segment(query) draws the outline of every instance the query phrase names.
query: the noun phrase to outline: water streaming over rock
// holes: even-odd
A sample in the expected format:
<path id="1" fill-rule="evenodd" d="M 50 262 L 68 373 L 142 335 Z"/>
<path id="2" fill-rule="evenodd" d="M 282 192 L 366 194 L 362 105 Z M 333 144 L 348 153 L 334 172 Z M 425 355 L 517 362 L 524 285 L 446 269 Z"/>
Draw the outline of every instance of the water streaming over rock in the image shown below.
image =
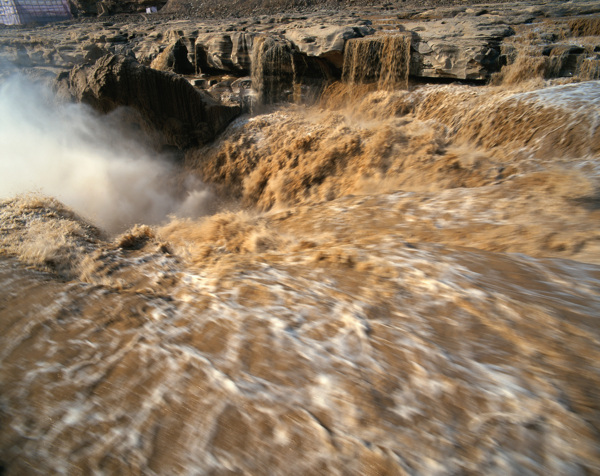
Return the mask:
<path id="1" fill-rule="evenodd" d="M 600 82 L 502 84 L 498 86 L 430 85 L 404 90 L 410 40 L 402 36 L 348 43 L 345 84 L 330 86 L 316 106 L 286 104 L 251 117 L 241 116 L 213 143 L 187 150 L 180 171 L 221 208 L 202 220 L 172 216 L 153 226 L 141 224 L 111 236 L 53 198 L 27 195 L 3 197 L 0 207 L 0 465 L 7 474 L 334 474 L 338 475 L 389 474 L 595 474 L 600 466 L 600 327 Z M 263 105 L 289 98 L 296 81 L 295 51 L 282 40 L 256 38 L 252 76 Z M 53 143 L 51 161 L 58 164 L 90 134 Z M 131 204 L 125 197 L 105 206 L 107 212 Z M 37 134 L 55 130 L 37 116 Z M 90 151 L 78 147 L 82 160 Z M 25 161 L 17 147 L 10 152 Z"/>
<path id="2" fill-rule="evenodd" d="M 251 73 L 253 89 L 256 93 L 256 104 L 265 105 L 289 100 L 292 96 L 294 77 L 292 53 L 292 49 L 289 43 L 270 37 L 263 37 L 255 38 L 252 52 Z"/>
<path id="3" fill-rule="evenodd" d="M 345 82 L 353 84 L 376 84 L 379 89 L 390 90 L 407 87 L 410 65 L 410 57 L 411 37 L 407 35 L 393 35 L 389 36 L 373 37 L 349 40 L 346 45 L 343 68 L 342 78 Z"/>
<path id="4" fill-rule="evenodd" d="M 288 42 L 271 37 L 261 37 L 256 39 L 253 49 L 251 71 L 253 88 L 256 94 L 256 103 L 260 105 L 272 104 L 284 101 L 291 101 L 299 103 L 309 103 L 319 96 L 323 89 L 334 80 L 335 75 L 326 61 L 300 53 Z M 411 36 L 405 35 L 392 35 L 372 38 L 351 39 L 346 43 L 343 63 L 342 78 L 345 82 L 356 85 L 371 84 L 382 90 L 407 89 L 409 76 Z"/>

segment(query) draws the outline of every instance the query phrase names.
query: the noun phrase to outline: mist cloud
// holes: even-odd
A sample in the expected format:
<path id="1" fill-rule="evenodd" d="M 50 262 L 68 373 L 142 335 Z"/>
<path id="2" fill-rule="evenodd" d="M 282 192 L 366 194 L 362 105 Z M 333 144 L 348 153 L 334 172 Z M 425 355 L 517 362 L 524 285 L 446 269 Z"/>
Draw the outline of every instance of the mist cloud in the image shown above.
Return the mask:
<path id="1" fill-rule="evenodd" d="M 110 231 L 120 231 L 135 223 L 158 223 L 168 215 L 198 216 L 206 213 L 213 199 L 202 184 L 191 179 L 177 185 L 175 179 L 175 167 L 145 144 L 139 135 L 136 139 L 120 124 L 116 115 L 99 116 L 85 105 L 59 102 L 48 87 L 31 81 L 21 75 L 13 75 L 0 83 L 0 198 L 9 198 L 17 194 L 36 192 L 55 197 L 94 223 Z"/>

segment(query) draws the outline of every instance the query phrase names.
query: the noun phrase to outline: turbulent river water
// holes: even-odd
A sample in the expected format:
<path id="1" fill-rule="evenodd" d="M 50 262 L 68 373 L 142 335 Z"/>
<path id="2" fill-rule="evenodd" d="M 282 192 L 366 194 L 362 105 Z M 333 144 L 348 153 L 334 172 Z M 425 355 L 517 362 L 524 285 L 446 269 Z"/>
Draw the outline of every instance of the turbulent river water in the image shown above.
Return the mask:
<path id="1" fill-rule="evenodd" d="M 582 475 L 600 472 L 600 119 L 600 81 L 565 84 L 535 81 L 511 86 L 412 86 L 408 91 L 370 91 L 338 86 L 330 88 L 316 106 L 281 106 L 238 120 L 212 145 L 189 151 L 178 164 L 145 148 L 138 137 L 118 127 L 118 115 L 100 118 L 79 106 L 61 104 L 46 92 L 29 102 L 18 83 L 1 86 L 0 136 L 10 153 L 1 157 L 0 254 L 0 463 L 7 474 L 569 474 Z"/>

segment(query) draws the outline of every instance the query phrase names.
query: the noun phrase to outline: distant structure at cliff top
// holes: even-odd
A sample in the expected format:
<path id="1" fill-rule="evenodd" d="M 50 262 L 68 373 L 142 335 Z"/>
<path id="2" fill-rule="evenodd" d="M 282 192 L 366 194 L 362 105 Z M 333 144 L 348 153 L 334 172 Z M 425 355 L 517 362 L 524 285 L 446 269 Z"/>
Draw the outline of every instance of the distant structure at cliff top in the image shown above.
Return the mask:
<path id="1" fill-rule="evenodd" d="M 9 25 L 16 25 L 25 24 L 33 22 L 46 22 L 66 20 L 72 18 L 71 12 L 68 4 L 68 0 L 0 0 L 0 24 Z"/>

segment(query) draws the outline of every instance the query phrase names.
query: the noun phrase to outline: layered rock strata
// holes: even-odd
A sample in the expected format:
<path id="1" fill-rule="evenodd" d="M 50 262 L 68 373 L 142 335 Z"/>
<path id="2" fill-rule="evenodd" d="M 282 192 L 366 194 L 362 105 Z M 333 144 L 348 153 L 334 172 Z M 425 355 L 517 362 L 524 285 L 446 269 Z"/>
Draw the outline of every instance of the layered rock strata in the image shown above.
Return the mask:
<path id="1" fill-rule="evenodd" d="M 339 79 L 349 43 L 365 37 L 393 37 L 400 33 L 411 37 L 409 76 L 416 79 L 474 80 L 487 81 L 505 65 L 515 62 L 518 56 L 546 57 L 544 77 L 567 77 L 581 74 L 588 79 L 597 77 L 599 44 L 588 40 L 597 36 L 593 6 L 594 2 L 581 2 L 567 7 L 551 2 L 540 7 L 514 8 L 509 4 L 477 9 L 457 6 L 432 10 L 407 8 L 388 13 L 338 12 L 334 15 L 317 13 L 306 16 L 297 15 L 216 21 L 185 19 L 166 23 L 159 15 L 139 15 L 117 23 L 110 21 L 100 23 L 70 22 L 68 29 L 58 24 L 34 29 L 0 30 L 0 53 L 5 60 L 19 67 L 52 70 L 66 70 L 85 62 L 91 63 L 107 52 L 132 56 L 144 65 L 188 75 L 231 74 L 240 77 L 250 75 L 255 38 L 266 36 L 287 42 L 294 52 L 294 63 L 299 65 L 296 83 L 314 83 L 316 78 Z M 562 13 L 569 18 L 557 18 Z"/>
<path id="2" fill-rule="evenodd" d="M 13 65 L 39 76 L 53 77 L 57 72 L 69 70 L 84 63 L 91 65 L 107 53 L 135 58 L 141 64 L 159 70 L 185 75 L 194 86 L 208 91 L 214 99 L 241 106 L 248 103 L 246 96 L 230 86 L 238 79 L 253 76 L 253 89 L 260 105 L 284 100 L 310 102 L 328 85 L 343 78 L 352 83 L 371 83 L 387 89 L 407 86 L 407 76 L 415 80 L 457 80 L 514 83 L 530 78 L 572 77 L 586 80 L 600 78 L 600 48 L 595 3 L 589 0 L 567 5 L 552 2 L 539 6 L 516 8 L 507 3 L 478 8 L 456 5 L 430 10 L 409 5 L 397 10 L 321 13 L 213 21 L 186 18 L 165 23 L 160 15 L 137 15 L 124 22 L 72 22 L 68 25 L 51 25 L 41 28 L 0 29 L 0 52 L 5 64 Z M 382 51 L 395 42 L 403 43 L 389 51 Z M 387 67 L 387 80 L 379 79 Z M 409 38 L 410 48 L 402 46 Z M 389 76 L 391 64 L 396 70 Z"/>
<path id="3" fill-rule="evenodd" d="M 181 148 L 207 143 L 226 127 L 240 112 L 239 108 L 220 104 L 207 94 L 191 85 L 183 78 L 177 75 L 161 72 L 141 65 L 131 58 L 108 55 L 101 58 L 91 67 L 84 66 L 75 68 L 59 82 L 63 90 L 67 90 L 76 100 L 87 103 L 100 112 L 107 113 L 120 106 L 126 106 L 138 112 L 142 118 L 142 125 L 147 129 L 159 131 L 167 144 Z"/>

